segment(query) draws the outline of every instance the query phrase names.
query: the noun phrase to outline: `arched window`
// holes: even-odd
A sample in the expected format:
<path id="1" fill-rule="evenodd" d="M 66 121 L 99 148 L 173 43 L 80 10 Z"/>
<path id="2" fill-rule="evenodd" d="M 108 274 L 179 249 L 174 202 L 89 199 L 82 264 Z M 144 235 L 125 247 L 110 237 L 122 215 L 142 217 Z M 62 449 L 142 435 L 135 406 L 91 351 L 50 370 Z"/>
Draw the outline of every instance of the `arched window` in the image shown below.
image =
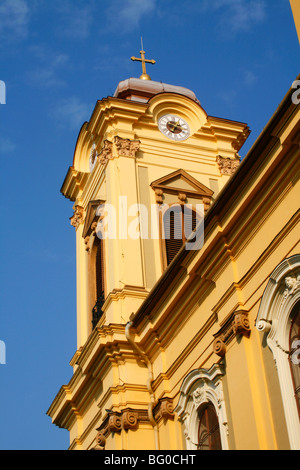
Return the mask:
<path id="1" fill-rule="evenodd" d="M 96 294 L 97 300 L 101 298 L 104 294 L 104 270 L 103 249 L 103 244 L 101 240 L 100 240 L 98 244 L 97 249 L 95 261 L 96 283 Z"/>
<path id="2" fill-rule="evenodd" d="M 199 369 L 191 371 L 184 379 L 180 389 L 180 393 L 178 403 L 174 410 L 178 415 L 179 420 L 182 424 L 185 437 L 187 450 L 228 450 L 228 429 L 225 402 L 222 383 L 222 379 L 224 375 L 224 367 L 218 364 L 214 364 L 209 370 L 205 369 Z"/>
<path id="3" fill-rule="evenodd" d="M 294 387 L 294 391 L 298 412 L 300 418 L 300 304 L 297 304 L 295 308 L 296 313 L 292 320 L 290 331 L 289 346 L 290 344 L 290 364 L 293 382 Z"/>
<path id="4" fill-rule="evenodd" d="M 212 403 L 210 403 L 204 407 L 199 414 L 198 442 L 198 450 L 222 450 L 220 433 L 219 422 L 215 409 Z"/>
<path id="5" fill-rule="evenodd" d="M 299 334 L 300 284 L 300 254 L 296 254 L 291 257 L 284 260 L 276 267 L 270 277 L 262 298 L 256 322 L 256 326 L 258 330 L 266 334 L 266 341 L 273 355 L 278 375 L 290 444 L 292 450 L 300 450 L 299 388 L 300 386 L 300 376 L 299 365 L 300 355 Z"/>
<path id="6" fill-rule="evenodd" d="M 165 253 L 166 265 L 169 265 L 193 231 L 196 229 L 198 219 L 195 211 L 186 205 L 182 204 L 173 204 L 163 212 L 162 219 L 162 237 L 165 243 Z"/>
<path id="7" fill-rule="evenodd" d="M 102 308 L 105 300 L 104 285 L 104 259 L 103 240 L 95 237 L 95 240 L 91 255 L 91 274 L 95 280 L 91 284 L 94 288 L 93 300 L 92 315 L 92 326 L 94 329 L 103 313 Z"/>

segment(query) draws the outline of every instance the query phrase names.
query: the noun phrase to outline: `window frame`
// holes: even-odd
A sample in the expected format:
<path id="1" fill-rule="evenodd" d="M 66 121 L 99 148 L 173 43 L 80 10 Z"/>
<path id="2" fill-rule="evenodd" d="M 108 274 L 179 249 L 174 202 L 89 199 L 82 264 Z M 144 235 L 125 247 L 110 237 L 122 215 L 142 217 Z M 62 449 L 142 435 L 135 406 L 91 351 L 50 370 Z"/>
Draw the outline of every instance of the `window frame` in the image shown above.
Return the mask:
<path id="1" fill-rule="evenodd" d="M 184 222 L 184 212 L 187 208 L 187 210 L 191 211 L 192 215 L 195 215 L 196 220 L 201 221 L 203 216 L 197 213 L 197 211 L 193 205 L 184 203 L 174 202 L 175 203 L 166 204 L 162 205 L 159 214 L 159 225 L 160 243 L 162 259 L 163 269 L 166 269 L 167 267 L 173 260 L 184 244 L 187 242 L 188 238 L 185 233 Z M 172 210 L 172 208 L 176 208 L 180 208 L 181 212 L 181 223 L 182 223 L 181 227 L 182 237 L 181 239 L 182 243 L 180 248 L 170 261 L 168 261 L 167 244 L 167 240 L 165 235 L 165 231 L 164 218 L 166 216 L 167 212 Z"/>
<path id="2" fill-rule="evenodd" d="M 204 368 L 191 371 L 185 378 L 182 383 L 178 403 L 174 410 L 178 415 L 179 421 L 182 423 L 185 437 L 187 450 L 197 450 L 198 445 L 199 411 L 209 403 L 213 405 L 218 419 L 222 450 L 229 450 L 228 437 L 228 423 L 222 383 L 222 379 L 225 373 L 224 365 L 218 364 L 214 364 L 209 370 Z"/>
<path id="3" fill-rule="evenodd" d="M 262 297 L 256 322 L 256 328 L 261 332 L 265 334 L 267 343 L 273 355 L 277 370 L 286 422 L 291 450 L 300 450 L 300 422 L 298 414 L 298 409 L 294 393 L 294 387 L 289 358 L 290 357 L 289 344 L 290 330 L 293 317 L 293 313 L 296 306 L 300 301 L 300 254 L 296 254 L 286 259 L 279 264 L 272 273 L 270 277 Z M 294 284 L 291 288 L 290 280 L 293 279 Z"/>

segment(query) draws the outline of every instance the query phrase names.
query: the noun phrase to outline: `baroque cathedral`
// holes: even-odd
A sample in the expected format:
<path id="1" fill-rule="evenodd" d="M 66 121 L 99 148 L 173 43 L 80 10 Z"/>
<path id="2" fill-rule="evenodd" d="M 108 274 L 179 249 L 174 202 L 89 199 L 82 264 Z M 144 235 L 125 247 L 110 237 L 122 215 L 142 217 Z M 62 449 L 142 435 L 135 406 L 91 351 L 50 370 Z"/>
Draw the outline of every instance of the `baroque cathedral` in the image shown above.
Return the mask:
<path id="1" fill-rule="evenodd" d="M 299 232 L 300 108 L 293 98 L 294 89 L 290 89 L 244 159 L 240 161 L 239 152 L 250 133 L 248 124 L 208 115 L 192 90 L 151 80 L 146 71 L 147 60 L 142 49 L 141 58 L 142 76 L 121 81 L 113 95 L 97 101 L 89 122 L 84 123 L 78 135 L 73 158 L 61 188 L 62 194 L 72 202 L 74 213 L 70 220 L 76 237 L 77 281 L 77 348 L 70 362 L 73 372 L 71 380 L 61 387 L 47 412 L 54 424 L 69 431 L 71 450 L 300 450 L 300 253 Z"/>

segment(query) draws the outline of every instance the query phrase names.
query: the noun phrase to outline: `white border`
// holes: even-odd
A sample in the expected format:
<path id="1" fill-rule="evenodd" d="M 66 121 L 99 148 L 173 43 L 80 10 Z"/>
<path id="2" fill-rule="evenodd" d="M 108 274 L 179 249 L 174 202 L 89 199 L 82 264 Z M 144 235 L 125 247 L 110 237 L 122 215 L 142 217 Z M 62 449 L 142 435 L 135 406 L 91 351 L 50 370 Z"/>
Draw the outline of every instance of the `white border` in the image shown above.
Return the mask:
<path id="1" fill-rule="evenodd" d="M 282 261 L 275 269 L 271 275 L 262 298 L 256 322 L 256 328 L 261 331 L 267 334 L 267 344 L 272 352 L 277 368 L 289 438 L 290 444 L 292 450 L 300 450 L 300 424 L 296 401 L 294 395 L 294 389 L 289 361 L 289 335 L 291 324 L 291 313 L 296 304 L 300 299 L 300 284 L 299 280 L 300 270 L 300 255 L 298 254 Z M 287 286 L 287 278 L 292 278 L 294 281 L 294 287 Z"/>
<path id="2" fill-rule="evenodd" d="M 174 411 L 178 414 L 180 420 L 184 425 L 184 432 L 186 440 L 186 445 L 188 450 L 197 450 L 198 440 L 199 412 L 202 407 L 210 402 L 214 405 L 219 422 L 222 450 L 228 450 L 228 426 L 224 398 L 222 384 L 222 378 L 224 374 L 222 367 L 215 363 L 210 370 L 204 369 L 198 369 L 190 372 L 183 381 L 180 391 L 180 395 L 178 403 Z"/>

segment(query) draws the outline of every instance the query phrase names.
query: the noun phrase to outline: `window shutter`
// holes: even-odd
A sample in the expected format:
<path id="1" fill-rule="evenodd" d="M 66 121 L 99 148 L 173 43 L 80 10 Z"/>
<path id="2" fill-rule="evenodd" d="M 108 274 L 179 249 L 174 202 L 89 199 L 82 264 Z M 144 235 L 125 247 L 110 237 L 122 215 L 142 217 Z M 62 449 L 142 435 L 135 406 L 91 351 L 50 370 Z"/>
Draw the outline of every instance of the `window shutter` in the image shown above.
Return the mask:
<path id="1" fill-rule="evenodd" d="M 169 208 L 164 215 L 163 219 L 166 250 L 167 264 L 169 265 L 181 248 L 186 240 L 195 229 L 197 221 L 196 213 L 186 206 L 174 205 Z"/>
<path id="2" fill-rule="evenodd" d="M 164 220 L 164 225 L 165 233 L 166 241 L 165 239 L 166 246 L 167 264 L 170 264 L 183 245 L 183 236 L 182 229 L 183 231 L 182 222 L 182 211 L 180 206 L 176 206 L 170 208 L 165 215 Z"/>
<path id="3" fill-rule="evenodd" d="M 97 249 L 96 260 L 96 290 L 97 300 L 99 300 L 104 293 L 104 272 L 103 251 L 103 247 L 101 239 L 100 241 Z"/>

